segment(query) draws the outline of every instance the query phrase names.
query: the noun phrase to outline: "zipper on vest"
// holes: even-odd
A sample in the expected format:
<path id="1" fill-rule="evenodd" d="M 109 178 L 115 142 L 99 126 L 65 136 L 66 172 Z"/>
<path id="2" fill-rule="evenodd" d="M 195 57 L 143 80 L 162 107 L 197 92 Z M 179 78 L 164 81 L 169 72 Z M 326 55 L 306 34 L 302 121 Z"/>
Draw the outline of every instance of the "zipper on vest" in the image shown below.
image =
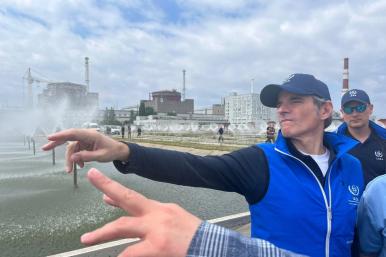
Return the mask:
<path id="1" fill-rule="evenodd" d="M 331 207 L 328 207 L 327 216 L 327 230 L 325 246 L 326 252 L 326 257 L 329 257 L 329 251 L 330 249 L 329 244 L 331 232 L 332 215 L 332 212 Z"/>
<path id="2" fill-rule="evenodd" d="M 330 176 L 332 168 L 332 167 L 334 164 L 334 162 L 333 162 L 327 172 L 328 172 L 328 179 L 327 177 L 328 183 L 329 197 L 329 201 L 330 205 L 328 206 L 327 219 L 328 228 L 327 226 L 326 244 L 325 246 L 326 250 L 326 257 L 329 257 L 330 244 L 330 240 L 332 223 L 332 207 L 331 209 L 332 201 L 331 187 L 330 180 Z"/>
<path id="3" fill-rule="evenodd" d="M 330 178 L 331 168 L 333 164 L 330 167 L 328 173 L 328 178 L 329 198 L 330 202 L 328 202 L 327 197 L 321 184 L 316 176 L 308 166 L 302 161 L 296 157 L 280 150 L 275 147 L 274 149 L 278 152 L 290 157 L 298 161 L 306 167 L 306 168 L 312 175 L 315 179 L 318 184 L 324 200 L 327 213 L 327 230 L 325 240 L 326 240 L 325 245 L 325 257 L 329 257 L 329 251 L 331 228 L 332 217 L 331 200 L 331 193 Z"/>

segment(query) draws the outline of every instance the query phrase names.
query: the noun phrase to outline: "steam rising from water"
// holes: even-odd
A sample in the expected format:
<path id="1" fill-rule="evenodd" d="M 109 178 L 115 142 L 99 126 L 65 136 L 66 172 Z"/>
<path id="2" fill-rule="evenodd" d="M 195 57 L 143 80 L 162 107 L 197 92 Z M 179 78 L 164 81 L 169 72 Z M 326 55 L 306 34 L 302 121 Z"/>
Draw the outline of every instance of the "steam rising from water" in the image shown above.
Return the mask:
<path id="1" fill-rule="evenodd" d="M 76 127 L 80 127 L 84 123 L 93 120 L 97 112 L 96 108 L 92 110 L 84 109 L 80 110 L 71 108 L 67 100 L 64 99 L 55 106 L 48 108 L 17 109 L 5 110 L 0 110 L 0 118 L 2 121 L 0 124 L 0 141 L 9 141 L 22 136 L 26 136 L 33 137 L 37 135 L 41 136 L 49 134 L 59 130 Z"/>
<path id="2" fill-rule="evenodd" d="M 90 121 L 93 112 L 69 111 L 64 102 L 54 108 L 48 109 L 0 111 L 0 176 L 0 256 L 45 256 L 82 247 L 79 240 L 81 234 L 94 229 L 124 214 L 119 209 L 106 206 L 103 202 L 101 193 L 91 186 L 85 177 L 85 172 L 91 167 L 96 167 L 110 177 L 154 199 L 166 202 L 177 202 L 185 208 L 202 218 L 212 218 L 240 212 L 246 210 L 245 201 L 239 196 L 234 194 L 194 188 L 181 187 L 154 182 L 132 175 L 123 175 L 116 171 L 112 164 L 88 163 L 84 169 L 80 169 L 78 179 L 79 189 L 74 189 L 72 176 L 67 174 L 64 170 L 64 146 L 58 147 L 56 151 L 56 165 L 52 166 L 52 153 L 40 151 L 41 146 L 47 142 L 45 135 L 53 132 L 60 128 L 79 127 L 85 122 Z M 36 144 L 36 154 L 34 155 L 25 140 L 25 135 L 34 137 Z"/>
<path id="3" fill-rule="evenodd" d="M 198 133 L 196 134 L 212 132 L 213 133 L 217 133 L 219 126 L 218 124 L 203 125 L 193 124 L 172 124 L 166 122 L 162 124 L 158 124 L 146 123 L 142 124 L 141 127 L 144 131 L 157 132 L 185 133 Z M 266 133 L 267 123 L 266 121 L 261 121 L 256 124 L 252 125 L 253 124 L 238 124 L 240 125 L 231 124 L 226 128 L 230 133 L 235 134 L 248 134 L 263 135 Z M 131 127 L 135 132 L 136 126 Z"/>

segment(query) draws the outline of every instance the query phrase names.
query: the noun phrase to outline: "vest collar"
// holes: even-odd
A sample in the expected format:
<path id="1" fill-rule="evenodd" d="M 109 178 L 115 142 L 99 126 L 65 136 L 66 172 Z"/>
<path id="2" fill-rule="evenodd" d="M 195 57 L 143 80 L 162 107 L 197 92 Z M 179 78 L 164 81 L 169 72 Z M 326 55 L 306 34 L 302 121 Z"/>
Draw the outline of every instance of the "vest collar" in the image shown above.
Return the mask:
<path id="1" fill-rule="evenodd" d="M 323 139 L 324 145 L 328 148 L 331 153 L 335 153 L 337 159 L 338 158 L 342 155 L 346 153 L 356 145 L 358 144 L 358 142 L 348 137 L 339 135 L 335 133 L 329 132 L 324 132 L 324 136 Z M 288 154 L 293 155 L 292 151 L 291 151 L 286 138 L 282 135 L 281 130 L 279 130 L 277 139 L 275 143 L 275 147 L 279 150 Z"/>
<path id="2" fill-rule="evenodd" d="M 384 139 L 386 139 L 386 129 L 380 126 L 374 122 L 373 121 L 369 121 L 369 125 L 375 133 L 379 136 Z M 344 121 L 338 128 L 337 131 L 338 134 L 345 134 L 348 129 L 347 125 Z"/>

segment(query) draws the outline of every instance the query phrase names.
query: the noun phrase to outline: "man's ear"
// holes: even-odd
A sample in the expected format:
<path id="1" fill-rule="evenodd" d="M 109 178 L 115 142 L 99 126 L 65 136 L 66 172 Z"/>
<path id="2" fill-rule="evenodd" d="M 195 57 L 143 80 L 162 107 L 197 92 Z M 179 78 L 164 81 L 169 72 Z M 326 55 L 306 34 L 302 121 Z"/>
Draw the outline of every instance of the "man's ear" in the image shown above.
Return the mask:
<path id="1" fill-rule="evenodd" d="M 370 111 L 370 115 L 372 115 L 373 111 L 373 104 L 368 104 L 368 107 Z"/>
<path id="2" fill-rule="evenodd" d="M 340 118 L 343 119 L 344 115 L 343 109 L 341 107 L 340 112 Z"/>
<path id="3" fill-rule="evenodd" d="M 331 101 L 328 101 L 326 102 L 321 106 L 319 111 L 320 113 L 320 115 L 322 119 L 326 119 L 330 117 L 332 114 L 333 110 L 333 106 Z"/>

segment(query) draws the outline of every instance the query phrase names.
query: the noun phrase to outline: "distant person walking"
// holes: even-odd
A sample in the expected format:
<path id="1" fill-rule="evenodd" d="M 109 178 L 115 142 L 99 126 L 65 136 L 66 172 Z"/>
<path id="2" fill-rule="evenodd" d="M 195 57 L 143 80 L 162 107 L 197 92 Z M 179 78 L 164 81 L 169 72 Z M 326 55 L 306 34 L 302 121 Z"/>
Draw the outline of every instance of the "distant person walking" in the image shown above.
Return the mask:
<path id="1" fill-rule="evenodd" d="M 125 134 L 125 128 L 123 124 L 121 127 L 121 132 L 122 140 L 124 138 Z"/>
<path id="2" fill-rule="evenodd" d="M 265 142 L 268 143 L 274 143 L 275 141 L 275 131 L 274 124 L 276 123 L 272 122 L 268 122 L 268 128 L 267 126 L 266 136 L 267 138 Z"/>
<path id="3" fill-rule="evenodd" d="M 140 137 L 142 132 L 141 128 L 139 126 L 137 129 L 137 137 Z"/>
<path id="4" fill-rule="evenodd" d="M 221 144 L 224 140 L 223 136 L 224 132 L 223 126 L 222 128 L 221 126 L 218 130 L 219 137 L 218 138 L 218 140 L 219 144 L 221 141 Z"/>
<path id="5" fill-rule="evenodd" d="M 131 127 L 129 123 L 128 128 L 128 139 L 131 139 Z"/>

